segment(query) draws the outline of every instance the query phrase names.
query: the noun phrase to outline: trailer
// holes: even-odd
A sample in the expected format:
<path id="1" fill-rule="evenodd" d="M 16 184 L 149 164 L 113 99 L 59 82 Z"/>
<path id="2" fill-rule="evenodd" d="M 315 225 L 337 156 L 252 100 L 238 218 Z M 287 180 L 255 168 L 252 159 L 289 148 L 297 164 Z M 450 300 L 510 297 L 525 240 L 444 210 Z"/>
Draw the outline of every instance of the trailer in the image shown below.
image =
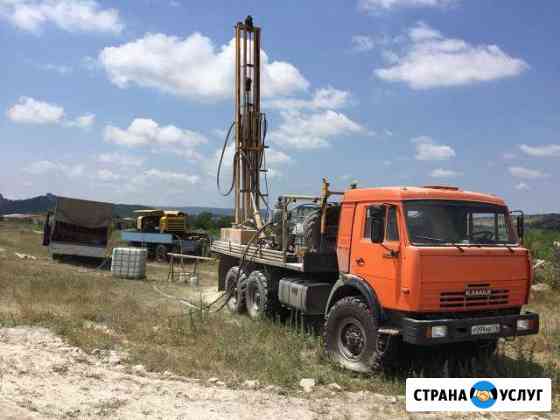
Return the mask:
<path id="1" fill-rule="evenodd" d="M 355 183 L 343 191 L 332 191 L 326 178 L 318 195 L 286 194 L 279 196 L 268 222 L 262 219 L 261 205 L 269 206 L 269 198 L 261 190 L 261 174 L 265 173 L 265 118 L 260 112 L 260 30 L 249 17 L 235 26 L 236 75 L 234 179 L 231 190 L 234 194 L 235 218 L 232 227 L 222 229 L 220 239 L 213 242 L 211 249 L 219 259 L 218 287 L 227 293 L 229 310 L 235 314 L 246 313 L 254 319 L 282 314 L 286 310 L 321 319 L 325 353 L 337 364 L 356 372 L 368 372 L 401 362 L 402 343 L 420 346 L 436 346 L 447 343 L 458 343 L 478 356 L 492 354 L 500 337 L 512 338 L 538 333 L 539 315 L 522 309 L 528 302 L 532 276 L 530 253 L 523 245 L 523 214 L 512 217 L 505 202 L 494 195 L 472 192 L 449 186 L 358 188 Z M 302 216 L 304 222 L 294 228 L 302 202 L 315 207 Z"/>
<path id="2" fill-rule="evenodd" d="M 65 197 L 57 197 L 55 210 L 48 213 L 44 224 L 43 245 L 48 246 L 50 256 L 54 259 L 64 256 L 75 256 L 101 259 L 106 257 L 108 242 L 111 230 L 113 204 Z"/>

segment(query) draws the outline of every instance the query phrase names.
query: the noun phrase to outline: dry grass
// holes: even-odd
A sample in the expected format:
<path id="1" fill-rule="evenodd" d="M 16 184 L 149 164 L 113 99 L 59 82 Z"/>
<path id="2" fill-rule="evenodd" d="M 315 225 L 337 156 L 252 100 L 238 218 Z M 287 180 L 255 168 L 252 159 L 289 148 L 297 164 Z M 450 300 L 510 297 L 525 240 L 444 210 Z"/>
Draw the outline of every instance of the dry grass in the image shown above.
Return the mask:
<path id="1" fill-rule="evenodd" d="M 543 331 L 537 336 L 505 344 L 500 355 L 489 363 L 466 363 L 453 361 L 454 349 L 424 352 L 412 351 L 407 356 L 412 362 L 398 371 L 379 376 L 367 377 L 340 370 L 322 358 L 320 338 L 302 329 L 270 321 L 254 322 L 245 317 L 232 318 L 226 311 L 215 313 L 204 311 L 187 312 L 185 307 L 156 293 L 150 282 L 113 280 L 109 272 L 83 268 L 78 265 L 60 264 L 48 260 L 45 249 L 39 245 L 41 237 L 28 228 L 0 223 L 0 246 L 6 250 L 0 254 L 0 325 L 35 324 L 50 327 L 71 343 L 89 351 L 96 349 L 121 349 L 128 353 L 130 363 L 144 365 L 148 370 L 173 372 L 177 374 L 204 379 L 215 376 L 232 385 L 248 379 L 257 379 L 262 383 L 280 385 L 288 390 L 296 388 L 301 377 L 313 377 L 319 383 L 336 382 L 348 389 L 359 390 L 368 389 L 376 392 L 403 393 L 406 376 L 552 376 L 556 386 L 560 380 L 557 362 L 560 345 L 560 331 L 556 314 L 560 299 L 559 294 L 540 297 L 532 306 L 543 315 Z M 148 278 L 170 294 L 198 299 L 190 287 L 165 284 L 166 267 L 149 263 Z M 215 286 L 215 266 L 202 265 L 202 286 Z M 39 256 L 37 261 L 20 260 L 12 255 L 15 250 Z"/>

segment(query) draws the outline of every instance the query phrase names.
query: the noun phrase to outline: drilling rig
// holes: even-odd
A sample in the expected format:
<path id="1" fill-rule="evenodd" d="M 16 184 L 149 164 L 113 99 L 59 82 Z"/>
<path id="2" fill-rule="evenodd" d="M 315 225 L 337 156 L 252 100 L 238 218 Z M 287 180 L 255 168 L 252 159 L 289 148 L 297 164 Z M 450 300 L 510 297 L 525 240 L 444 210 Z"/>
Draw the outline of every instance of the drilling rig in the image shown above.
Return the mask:
<path id="1" fill-rule="evenodd" d="M 269 197 L 261 192 L 261 174 L 266 178 L 266 119 L 260 108 L 260 58 L 261 32 L 250 16 L 235 26 L 235 117 L 225 141 L 220 166 L 232 131 L 236 134 L 232 184 L 227 193 L 234 192 L 235 216 L 233 227 L 222 229 L 220 240 L 213 241 L 211 249 L 219 258 L 218 287 L 226 292 L 229 310 L 235 314 L 246 312 L 254 320 L 266 315 L 274 316 L 290 311 L 322 320 L 325 351 L 335 362 L 350 370 L 367 372 L 398 362 L 402 343 L 431 346 L 447 343 L 462 343 L 478 355 L 494 352 L 499 337 L 515 337 L 538 333 L 539 314 L 521 311 L 528 300 L 532 275 L 529 252 L 522 244 L 523 214 L 518 215 L 516 230 L 505 202 L 494 195 L 471 192 L 447 186 L 362 188 L 352 185 L 344 192 L 332 191 L 327 180 L 323 179 L 320 195 L 283 194 L 279 196 L 267 221 L 262 216 L 261 203 L 269 209 Z M 220 167 L 217 181 L 220 189 Z M 474 356 L 465 351 L 466 358 Z"/>
<path id="2" fill-rule="evenodd" d="M 239 238 L 239 242 L 245 242 L 256 233 L 256 229 L 261 229 L 263 225 L 260 203 L 264 197 L 260 189 L 260 177 L 264 157 L 264 138 L 265 118 L 260 109 L 260 28 L 253 25 L 252 17 L 248 16 L 243 23 L 237 23 L 235 31 L 235 149 L 233 166 L 234 198 L 235 202 L 234 211 L 234 227 L 222 230 L 222 239 Z M 248 228 L 248 224 L 252 225 L 255 229 Z"/>

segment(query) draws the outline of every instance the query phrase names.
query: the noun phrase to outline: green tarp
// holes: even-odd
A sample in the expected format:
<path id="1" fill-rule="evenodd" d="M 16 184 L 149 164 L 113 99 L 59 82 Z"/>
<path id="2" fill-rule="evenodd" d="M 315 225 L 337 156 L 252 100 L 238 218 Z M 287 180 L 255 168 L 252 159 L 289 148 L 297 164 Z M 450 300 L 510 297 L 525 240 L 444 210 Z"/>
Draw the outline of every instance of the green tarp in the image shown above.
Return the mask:
<path id="1" fill-rule="evenodd" d="M 93 229 L 109 227 L 112 220 L 112 213 L 113 205 L 109 203 L 91 201 L 62 197 L 57 197 L 56 209 L 54 215 L 54 220 L 66 223 Z"/>

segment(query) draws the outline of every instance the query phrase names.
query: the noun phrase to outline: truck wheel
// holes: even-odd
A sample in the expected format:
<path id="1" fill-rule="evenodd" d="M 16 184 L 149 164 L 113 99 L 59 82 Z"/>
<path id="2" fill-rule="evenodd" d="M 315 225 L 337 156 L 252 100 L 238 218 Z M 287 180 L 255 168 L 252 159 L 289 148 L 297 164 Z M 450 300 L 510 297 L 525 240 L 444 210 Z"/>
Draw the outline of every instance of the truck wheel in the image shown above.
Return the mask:
<path id="1" fill-rule="evenodd" d="M 261 271 L 256 270 L 251 272 L 246 281 L 245 296 L 246 306 L 249 317 L 253 319 L 259 319 L 270 312 L 271 300 L 269 297 L 268 282 L 267 276 Z"/>
<path id="2" fill-rule="evenodd" d="M 325 352 L 331 360 L 345 368 L 356 372 L 367 373 L 371 372 L 374 366 L 377 347 L 378 321 L 376 316 L 361 297 L 349 296 L 338 300 L 329 311 L 325 323 L 323 337 Z"/>
<path id="3" fill-rule="evenodd" d="M 227 306 L 231 313 L 235 314 L 239 314 L 244 312 L 246 308 L 245 301 L 245 296 L 240 287 L 239 288 L 239 284 L 245 280 L 246 276 L 243 272 L 239 273 L 239 266 L 235 266 L 230 268 L 226 275 L 225 282 L 225 289 L 227 293 L 231 293 L 231 296 L 228 301 Z"/>
<path id="4" fill-rule="evenodd" d="M 160 244 L 156 246 L 155 251 L 155 257 L 156 261 L 161 262 L 167 262 L 167 248 L 164 244 Z"/>

